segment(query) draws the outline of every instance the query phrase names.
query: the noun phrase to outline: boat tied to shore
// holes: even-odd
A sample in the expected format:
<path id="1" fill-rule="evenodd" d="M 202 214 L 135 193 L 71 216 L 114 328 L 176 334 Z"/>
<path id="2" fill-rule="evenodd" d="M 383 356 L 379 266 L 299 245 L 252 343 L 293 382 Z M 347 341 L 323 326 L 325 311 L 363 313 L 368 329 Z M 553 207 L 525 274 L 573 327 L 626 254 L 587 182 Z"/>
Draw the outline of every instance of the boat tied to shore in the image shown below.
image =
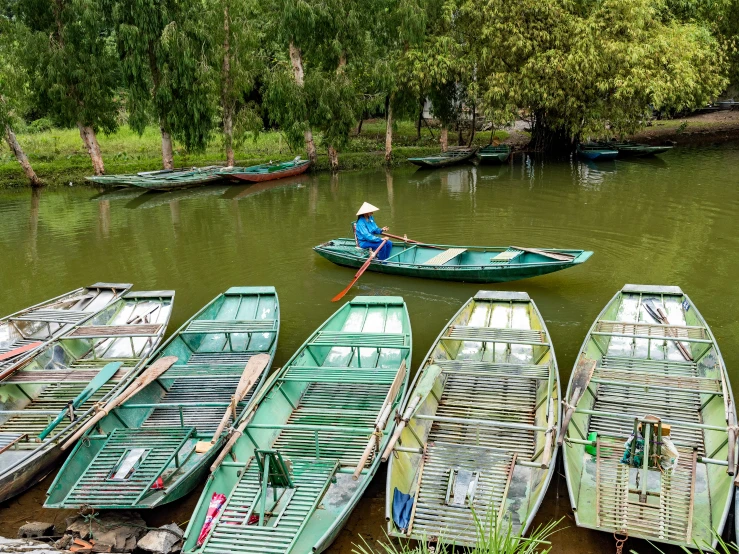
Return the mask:
<path id="1" fill-rule="evenodd" d="M 527 531 L 543 499 L 554 471 L 558 448 L 555 440 L 560 418 L 560 390 L 557 363 L 545 323 L 533 301 L 523 292 L 479 291 L 451 319 L 432 346 L 421 366 L 400 411 L 401 419 L 381 458 L 388 460 L 385 515 L 390 536 L 429 542 L 441 540 L 447 545 L 475 547 L 479 537 L 500 530 L 518 535 Z"/>
<path id="2" fill-rule="evenodd" d="M 232 287 L 212 300 L 173 334 L 151 358 L 152 362 L 140 376 L 160 366 L 155 379 L 131 392 L 125 391 L 77 444 L 49 489 L 45 506 L 52 508 L 141 509 L 151 508 L 175 501 L 193 490 L 207 475 L 209 467 L 223 446 L 227 437 L 226 429 L 247 409 L 251 400 L 263 384 L 275 354 L 280 323 L 278 297 L 273 287 Z"/>
<path id="3" fill-rule="evenodd" d="M 168 169 L 130 174 L 89 176 L 87 180 L 100 185 L 124 187 L 130 186 L 143 188 L 147 190 L 162 191 L 212 184 L 223 179 L 219 172 L 223 166 L 207 166 L 205 167 L 198 167 L 174 169 Z"/>
<path id="4" fill-rule="evenodd" d="M 424 168 L 434 169 L 447 167 L 464 163 L 471 161 L 475 156 L 477 152 L 477 148 L 461 148 L 459 149 L 451 149 L 448 151 L 429 156 L 415 157 L 408 158 L 407 161 Z"/>
<path id="5" fill-rule="evenodd" d="M 73 328 L 44 347 L 0 383 L 0 502 L 7 500 L 37 483 L 51 471 L 63 455 L 62 444 L 93 416 L 97 404 L 115 396 L 137 372 L 161 341 L 170 317 L 174 296 L 173 290 L 128 292 L 89 319 Z"/>
<path id="6" fill-rule="evenodd" d="M 511 147 L 508 145 L 496 145 L 490 144 L 478 150 L 477 155 L 480 159 L 480 163 L 487 164 L 501 164 L 506 162 L 510 158 L 511 152 Z"/>
<path id="7" fill-rule="evenodd" d="M 293 160 L 282 162 L 271 162 L 259 165 L 247 167 L 229 167 L 223 168 L 218 172 L 222 177 L 237 181 L 258 182 L 270 181 L 298 175 L 304 173 L 310 168 L 311 164 L 310 160 L 302 160 L 299 155 Z"/>
<path id="8" fill-rule="evenodd" d="M 411 358 L 411 331 L 407 308 L 402 298 L 389 296 L 358 296 L 343 306 L 315 331 L 265 387 L 261 396 L 239 423 L 232 437 L 212 467 L 210 476 L 186 530 L 183 552 L 205 554 L 240 553 L 249 554 L 322 552 L 331 544 L 358 502 L 380 465 L 380 455 L 395 425 L 392 415 L 400 403 L 406 389 Z"/>
<path id="9" fill-rule="evenodd" d="M 677 286 L 626 285 L 612 298 L 593 324 L 579 353 L 568 388 L 560 435 L 568 490 L 577 525 L 610 533 L 691 548 L 714 549 L 725 524 L 733 497 L 733 475 L 736 470 L 736 413 L 726 367 L 711 329 L 688 296 Z"/>

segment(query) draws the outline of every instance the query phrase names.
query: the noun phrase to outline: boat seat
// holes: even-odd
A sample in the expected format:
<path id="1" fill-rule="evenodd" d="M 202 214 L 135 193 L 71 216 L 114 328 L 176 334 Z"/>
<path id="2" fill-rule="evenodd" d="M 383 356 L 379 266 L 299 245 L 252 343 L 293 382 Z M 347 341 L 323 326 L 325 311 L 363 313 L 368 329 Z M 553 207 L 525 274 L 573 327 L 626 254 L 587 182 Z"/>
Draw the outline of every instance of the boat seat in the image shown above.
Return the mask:
<path id="1" fill-rule="evenodd" d="M 541 330 L 518 329 L 504 328 L 476 327 L 471 326 L 454 325 L 450 327 L 448 334 L 440 338 L 447 340 L 456 340 L 518 344 L 543 345 L 548 345 L 545 332 Z"/>
<path id="2" fill-rule="evenodd" d="M 78 323 L 91 315 L 91 313 L 79 310 L 66 310 L 48 309 L 39 309 L 15 316 L 9 319 L 12 321 L 38 321 L 51 323 L 68 324 L 73 324 Z"/>
<path id="3" fill-rule="evenodd" d="M 56 370 L 45 370 L 25 369 L 14 373 L 9 377 L 3 381 L 3 384 L 34 384 L 57 383 L 88 383 L 99 373 L 99 369 L 94 369 L 76 370 L 72 369 Z M 112 376 L 111 380 L 118 382 L 131 369 L 122 367 Z"/>
<path id="4" fill-rule="evenodd" d="M 344 367 L 291 366 L 288 370 L 279 380 L 284 381 L 316 382 L 331 383 L 367 383 L 388 384 L 392 383 L 399 369 Z"/>
<path id="5" fill-rule="evenodd" d="M 398 333 L 374 333 L 321 331 L 310 341 L 309 346 L 346 347 L 394 348 L 399 348 L 410 349 L 410 338 L 408 334 Z"/>
<path id="6" fill-rule="evenodd" d="M 274 333 L 277 329 L 277 321 L 273 319 L 263 319 L 259 320 L 195 320 L 191 322 L 185 330 L 180 332 L 182 334 L 220 334 L 243 333 Z"/>
<path id="7" fill-rule="evenodd" d="M 523 254 L 523 251 L 516 249 L 511 248 L 499 253 L 490 259 L 490 262 L 494 264 L 504 264 L 511 263 L 515 259 Z"/>
<path id="8" fill-rule="evenodd" d="M 443 373 L 448 374 L 466 375 L 484 377 L 493 377 L 499 379 L 514 379 L 549 380 L 549 366 L 545 364 L 540 365 L 532 364 L 521 364 L 503 363 L 481 362 L 469 360 L 438 360 L 433 363 L 441 367 Z"/>
<path id="9" fill-rule="evenodd" d="M 163 326 L 162 324 L 132 324 L 128 325 L 115 325 L 83 326 L 75 329 L 63 338 L 98 338 L 121 337 L 150 337 L 157 336 L 161 330 Z"/>
<path id="10" fill-rule="evenodd" d="M 77 508 L 83 505 L 119 507 L 132 507 L 152 491 L 151 486 L 173 461 L 178 466 L 183 460 L 178 460 L 178 455 L 184 446 L 195 433 L 195 427 L 161 427 L 140 429 L 115 429 L 108 436 L 104 444 L 76 482 L 59 507 Z M 136 460 L 129 473 L 124 476 L 122 464 L 126 462 L 128 457 L 132 457 Z"/>
<path id="11" fill-rule="evenodd" d="M 422 263 L 421 265 L 429 265 L 427 266 L 436 265 L 443 265 L 447 263 L 467 250 L 466 248 L 450 248 L 443 251 L 438 254 L 430 259 Z"/>
<path id="12" fill-rule="evenodd" d="M 260 469 L 258 463 L 252 459 L 228 498 L 222 514 L 215 523 L 201 550 L 202 554 L 221 554 L 225 552 L 249 554 L 275 554 L 292 552 L 295 543 L 325 494 L 338 467 L 337 460 L 295 458 L 291 459 L 292 471 L 290 476 L 294 486 L 289 496 L 285 498 L 284 503 L 275 506 L 276 510 L 266 521 L 264 525 L 247 525 L 250 515 L 259 512 L 258 502 L 261 495 Z"/>
<path id="13" fill-rule="evenodd" d="M 676 338 L 706 340 L 710 340 L 707 330 L 703 327 L 695 326 L 684 326 L 666 325 L 642 323 L 628 323 L 604 320 L 599 320 L 596 325 L 596 332 L 620 335 L 639 336 L 648 336 L 654 339 L 659 339 L 667 337 L 671 339 Z"/>

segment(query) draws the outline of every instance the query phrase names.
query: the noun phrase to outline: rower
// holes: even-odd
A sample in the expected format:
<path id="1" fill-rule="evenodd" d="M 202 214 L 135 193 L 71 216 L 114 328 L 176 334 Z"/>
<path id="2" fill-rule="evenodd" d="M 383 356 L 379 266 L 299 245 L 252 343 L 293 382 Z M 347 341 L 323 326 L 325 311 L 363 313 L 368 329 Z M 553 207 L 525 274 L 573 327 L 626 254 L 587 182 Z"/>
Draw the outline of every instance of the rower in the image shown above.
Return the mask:
<path id="1" fill-rule="evenodd" d="M 358 218 L 355 227 L 355 234 L 359 247 L 375 249 L 381 245 L 383 239 L 378 236 L 390 229 L 387 227 L 379 228 L 375 222 L 373 216 L 373 212 L 379 209 L 365 201 L 357 213 Z M 376 258 L 379 260 L 384 260 L 389 257 L 392 249 L 392 242 L 388 240 L 378 252 Z"/>

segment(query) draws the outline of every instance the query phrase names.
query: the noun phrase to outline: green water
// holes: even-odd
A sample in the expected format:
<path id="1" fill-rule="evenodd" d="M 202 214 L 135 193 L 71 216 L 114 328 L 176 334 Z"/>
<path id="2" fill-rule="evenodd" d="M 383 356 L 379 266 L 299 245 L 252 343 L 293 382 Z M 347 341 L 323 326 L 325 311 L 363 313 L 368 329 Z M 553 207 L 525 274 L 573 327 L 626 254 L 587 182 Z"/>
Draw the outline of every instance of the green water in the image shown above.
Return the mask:
<path id="1" fill-rule="evenodd" d="M 71 289 L 98 281 L 132 282 L 136 289 L 176 289 L 170 332 L 215 295 L 233 285 L 275 285 L 280 298 L 282 323 L 276 365 L 281 366 L 308 335 L 338 307 L 329 300 L 350 281 L 355 271 L 334 265 L 312 253 L 311 246 L 335 237 L 348 236 L 353 215 L 364 200 L 379 206 L 376 222 L 417 240 L 450 244 L 509 245 L 587 249 L 596 252 L 585 265 L 546 276 L 495 286 L 506 290 L 525 290 L 536 302 L 549 326 L 565 385 L 579 347 L 590 324 L 611 296 L 625 283 L 655 283 L 679 285 L 691 296 L 713 329 L 734 382 L 735 395 L 739 384 L 739 335 L 737 281 L 739 274 L 739 241 L 736 214 L 739 209 L 739 145 L 678 149 L 659 158 L 601 163 L 545 162 L 517 156 L 512 165 L 481 167 L 467 166 L 429 172 L 411 169 L 308 176 L 267 185 L 203 188 L 174 193 L 107 192 L 84 187 L 66 187 L 34 193 L 27 189 L 0 191 L 0 314 L 5 314 Z M 415 368 L 420 362 L 444 324 L 480 286 L 365 274 L 353 293 L 402 295 L 407 301 L 413 327 Z M 562 517 L 569 528 L 555 536 L 555 552 L 587 553 L 613 550 L 613 539 L 606 534 L 574 529 L 564 485 L 555 478 L 539 519 Z M 384 488 L 382 475 L 375 481 L 330 553 L 348 554 L 359 533 L 370 539 L 383 538 Z M 62 515 L 38 510 L 48 482 L 0 507 L 0 534 L 7 536 L 27 519 L 62 519 Z M 148 518 L 157 524 L 188 519 L 197 494 L 184 502 L 157 512 Z M 643 553 L 656 551 L 643 542 L 626 545 Z"/>

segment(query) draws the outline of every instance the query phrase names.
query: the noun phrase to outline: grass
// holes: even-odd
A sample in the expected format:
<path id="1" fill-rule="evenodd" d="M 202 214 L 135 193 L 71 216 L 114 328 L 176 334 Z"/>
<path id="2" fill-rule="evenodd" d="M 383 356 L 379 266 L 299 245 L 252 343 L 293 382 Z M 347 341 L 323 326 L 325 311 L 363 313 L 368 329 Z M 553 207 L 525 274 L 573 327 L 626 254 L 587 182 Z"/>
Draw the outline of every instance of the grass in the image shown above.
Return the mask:
<path id="1" fill-rule="evenodd" d="M 37 174 L 48 184 L 84 183 L 84 177 L 91 174 L 91 163 L 76 129 L 52 129 L 36 133 L 18 133 L 18 138 Z M 100 134 L 98 138 L 108 174 L 130 173 L 161 168 L 161 144 L 159 130 L 153 127 L 147 128 L 140 137 L 127 126 L 122 126 L 116 133 L 109 135 Z M 381 119 L 365 121 L 360 136 L 352 135 L 348 145 L 340 153 L 341 170 L 384 166 L 385 121 Z M 304 155 L 304 151 L 291 151 L 280 132 L 271 131 L 260 134 L 255 141 L 248 141 L 237 149 L 236 157 L 238 165 L 252 165 L 278 159 L 288 159 L 298 155 Z M 399 121 L 394 132 L 394 164 L 404 163 L 407 157 L 430 154 L 438 150 L 439 129 L 433 129 L 434 138 L 425 125 L 422 130 L 422 137 L 418 141 L 414 121 Z M 176 143 L 174 160 L 177 167 L 199 166 L 224 163 L 223 143 L 216 135 L 203 153 L 189 153 Z M 0 186 L 26 185 L 27 181 L 9 149 L 1 149 L 0 154 Z M 326 151 L 318 135 L 319 158 L 316 170 L 328 170 Z M 476 135 L 475 144 L 480 146 L 489 143 L 490 132 L 481 132 Z M 449 132 L 449 145 L 457 144 L 457 134 Z M 509 134 L 499 130 L 495 135 L 503 141 Z"/>

